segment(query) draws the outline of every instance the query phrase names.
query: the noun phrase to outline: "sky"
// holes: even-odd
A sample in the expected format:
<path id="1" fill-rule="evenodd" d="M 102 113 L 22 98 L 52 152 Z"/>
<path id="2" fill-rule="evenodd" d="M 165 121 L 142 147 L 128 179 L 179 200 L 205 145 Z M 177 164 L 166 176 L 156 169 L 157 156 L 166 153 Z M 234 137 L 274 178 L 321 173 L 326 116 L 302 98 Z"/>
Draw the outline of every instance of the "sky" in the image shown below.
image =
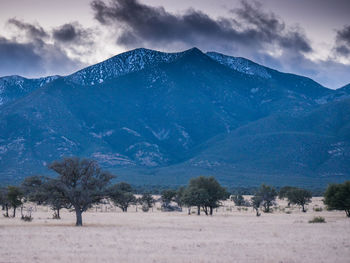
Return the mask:
<path id="1" fill-rule="evenodd" d="M 127 50 L 142 47 L 168 52 L 182 51 L 196 46 L 204 52 L 215 51 L 233 56 L 244 57 L 274 69 L 306 76 L 329 88 L 335 89 L 350 83 L 350 0 L 266 0 L 262 1 L 236 0 L 91 0 L 0 0 L 0 76 L 17 75 L 28 77 L 40 77 L 50 75 L 67 75 L 87 66 L 104 60 Z"/>

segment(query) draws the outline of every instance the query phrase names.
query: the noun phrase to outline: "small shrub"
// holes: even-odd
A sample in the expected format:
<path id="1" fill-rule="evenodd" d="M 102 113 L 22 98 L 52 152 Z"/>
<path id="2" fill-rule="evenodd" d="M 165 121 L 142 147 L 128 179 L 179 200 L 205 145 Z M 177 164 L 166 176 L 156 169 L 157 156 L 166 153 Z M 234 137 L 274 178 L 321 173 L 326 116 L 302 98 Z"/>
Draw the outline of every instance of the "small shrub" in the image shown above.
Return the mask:
<path id="1" fill-rule="evenodd" d="M 320 207 L 317 207 L 313 209 L 315 212 L 320 212 L 324 210 Z"/>
<path id="2" fill-rule="evenodd" d="M 56 213 L 54 213 L 52 218 L 58 220 L 60 220 L 61 219 L 59 215 L 55 212 Z"/>
<path id="3" fill-rule="evenodd" d="M 26 222 L 30 222 L 34 219 L 30 216 L 32 215 L 23 215 L 21 216 L 21 220 L 22 220 Z"/>
<path id="4" fill-rule="evenodd" d="M 142 211 L 144 212 L 148 212 L 149 210 L 149 206 L 148 205 L 144 203 L 142 206 Z"/>
<path id="5" fill-rule="evenodd" d="M 291 212 L 293 211 L 287 211 L 284 213 L 289 214 L 293 213 Z"/>
<path id="6" fill-rule="evenodd" d="M 319 217 L 315 217 L 311 220 L 309 220 L 309 223 L 326 223 L 326 222 L 324 217 L 318 216 Z"/>

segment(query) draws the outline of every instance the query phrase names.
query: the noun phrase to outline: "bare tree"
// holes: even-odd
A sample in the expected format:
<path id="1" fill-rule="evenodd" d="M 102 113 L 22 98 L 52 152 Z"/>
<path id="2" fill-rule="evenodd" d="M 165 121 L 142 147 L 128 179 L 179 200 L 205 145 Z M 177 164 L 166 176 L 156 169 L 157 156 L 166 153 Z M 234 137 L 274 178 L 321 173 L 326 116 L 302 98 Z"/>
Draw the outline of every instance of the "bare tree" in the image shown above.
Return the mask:
<path id="1" fill-rule="evenodd" d="M 51 186 L 59 193 L 60 193 L 67 203 L 71 205 L 76 214 L 76 226 L 82 226 L 82 213 L 84 212 L 94 204 L 98 204 L 106 195 L 106 191 L 110 181 L 114 176 L 107 172 L 102 171 L 96 161 L 88 159 L 81 159 L 77 157 L 71 157 L 69 158 L 65 158 L 60 161 L 56 161 L 50 164 L 49 168 L 60 175 L 56 178 L 51 180 Z"/>

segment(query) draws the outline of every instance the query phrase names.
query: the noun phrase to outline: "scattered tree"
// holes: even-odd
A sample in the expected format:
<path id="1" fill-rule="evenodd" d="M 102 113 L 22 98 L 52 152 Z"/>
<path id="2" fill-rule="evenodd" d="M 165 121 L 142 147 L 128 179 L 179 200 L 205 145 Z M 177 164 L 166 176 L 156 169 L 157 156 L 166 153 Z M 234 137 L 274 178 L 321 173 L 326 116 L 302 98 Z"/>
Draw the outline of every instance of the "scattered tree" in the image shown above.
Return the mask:
<path id="1" fill-rule="evenodd" d="M 99 166 L 95 161 L 87 159 L 81 159 L 77 157 L 72 157 L 66 158 L 60 161 L 56 161 L 50 164 L 48 167 L 60 175 L 54 179 L 50 179 L 50 184 L 64 199 L 72 207 L 76 214 L 76 226 L 82 226 L 82 213 L 84 212 L 94 204 L 98 204 L 105 197 L 107 188 L 111 179 L 115 177 L 107 172 L 102 171 Z"/>
<path id="2" fill-rule="evenodd" d="M 282 200 L 283 199 L 287 198 L 287 196 L 288 192 L 294 189 L 298 189 L 296 187 L 290 186 L 285 186 L 281 188 L 278 194 L 278 198 Z M 287 205 L 289 208 L 291 203 L 288 200 L 288 205 Z"/>
<path id="3" fill-rule="evenodd" d="M 263 202 L 263 200 L 261 196 L 256 195 L 252 197 L 251 202 L 253 209 L 256 210 L 256 216 L 260 216 L 261 215 L 259 211 L 259 209 Z"/>
<path id="4" fill-rule="evenodd" d="M 191 179 L 187 188 L 184 192 L 184 195 L 183 199 L 184 203 L 188 206 L 197 206 L 198 211 L 197 214 L 200 215 L 200 208 L 202 208 L 206 215 L 210 214 L 211 216 L 213 213 L 213 209 L 220 206 L 222 200 L 226 200 L 228 196 L 226 189 L 222 187 L 214 177 L 209 177 L 199 176 L 199 177 Z"/>
<path id="5" fill-rule="evenodd" d="M 324 195 L 325 199 L 324 198 L 324 202 L 328 207 L 329 209 L 334 210 L 344 210 L 346 213 L 347 217 L 350 217 L 350 181 L 347 181 L 342 184 L 333 184 L 329 185 Z"/>
<path id="6" fill-rule="evenodd" d="M 290 186 L 286 186 L 282 187 L 279 191 L 278 196 L 279 199 L 282 199 L 287 198 L 287 193 L 291 190 L 296 189 L 296 187 Z"/>
<path id="7" fill-rule="evenodd" d="M 201 189 L 192 185 L 192 186 L 187 187 L 184 192 L 182 199 L 182 203 L 189 208 L 188 212 L 190 215 L 190 208 L 193 206 L 197 207 L 197 215 L 200 215 L 200 210 L 202 206 L 202 205 L 207 203 L 209 198 L 207 191 L 205 189 Z"/>
<path id="8" fill-rule="evenodd" d="M 171 209 L 171 205 L 170 205 L 173 200 L 174 202 L 177 192 L 177 191 L 172 189 L 169 189 L 162 191 L 161 196 L 162 208 L 167 210 L 170 209 Z"/>
<path id="9" fill-rule="evenodd" d="M 174 198 L 174 202 L 176 202 L 179 207 L 182 208 L 183 204 L 184 206 L 183 201 L 183 197 L 185 190 L 185 186 L 184 188 L 183 186 L 179 188 L 176 192 L 176 194 Z"/>
<path id="10" fill-rule="evenodd" d="M 123 182 L 121 182 L 114 185 L 110 188 L 108 192 L 108 196 L 113 202 L 117 207 L 121 208 L 123 212 L 127 212 L 128 207 L 131 205 L 136 203 L 136 198 L 132 192 L 132 188 L 130 184 Z"/>
<path id="11" fill-rule="evenodd" d="M 16 210 L 21 204 L 22 206 L 22 197 L 23 195 L 19 187 L 13 186 L 8 186 L 7 197 L 9 205 L 13 208 L 13 217 L 17 216 L 16 215 Z"/>
<path id="12" fill-rule="evenodd" d="M 234 203 L 237 206 L 241 206 L 245 205 L 245 202 L 244 197 L 240 194 L 235 194 L 237 195 L 233 195 L 232 194 L 231 199 Z"/>
<path id="13" fill-rule="evenodd" d="M 2 206 L 2 210 L 5 210 L 5 214 L 4 215 L 5 217 L 9 217 L 8 211 L 10 204 L 9 205 L 8 194 L 8 188 L 2 187 L 4 188 L 0 188 L 0 205 Z"/>
<path id="14" fill-rule="evenodd" d="M 155 201 L 151 194 L 149 193 L 144 193 L 138 200 L 138 204 L 139 202 L 142 206 L 142 210 L 145 212 L 149 212 L 147 211 L 154 205 Z"/>
<path id="15" fill-rule="evenodd" d="M 48 178 L 41 176 L 31 176 L 26 178 L 23 182 L 21 187 L 23 190 L 24 195 L 26 200 L 37 203 L 39 205 L 46 205 L 50 207 L 54 212 L 53 219 L 60 219 L 60 210 L 63 208 L 71 208 L 71 205 L 63 195 L 62 193 L 58 191 L 54 182 Z"/>
<path id="16" fill-rule="evenodd" d="M 290 190 L 286 193 L 289 203 L 294 204 L 296 204 L 302 206 L 302 211 L 306 213 L 305 206 L 311 202 L 312 195 L 310 191 L 303 189 L 295 188 Z"/>
<path id="17" fill-rule="evenodd" d="M 269 186 L 263 184 L 258 190 L 255 196 L 259 196 L 261 198 L 263 207 L 264 207 L 264 212 L 266 213 L 270 212 L 270 208 L 275 202 L 275 201 L 277 194 L 276 190 L 273 187 Z"/>

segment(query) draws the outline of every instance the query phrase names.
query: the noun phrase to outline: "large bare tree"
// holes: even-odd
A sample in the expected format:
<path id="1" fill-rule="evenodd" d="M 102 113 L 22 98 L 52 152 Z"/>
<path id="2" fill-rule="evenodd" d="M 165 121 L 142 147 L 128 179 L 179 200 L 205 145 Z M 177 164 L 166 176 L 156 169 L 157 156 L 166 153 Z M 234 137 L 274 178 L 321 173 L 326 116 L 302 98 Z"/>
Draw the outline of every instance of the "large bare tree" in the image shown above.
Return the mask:
<path id="1" fill-rule="evenodd" d="M 72 207 L 76 214 L 76 226 L 82 226 L 82 213 L 84 212 L 94 204 L 100 203 L 103 198 L 106 197 L 106 191 L 112 178 L 115 177 L 108 172 L 104 171 L 103 172 L 96 161 L 88 159 L 81 159 L 77 157 L 70 157 L 59 161 L 55 161 L 49 165 L 49 168 L 59 174 L 59 176 L 51 181 L 51 185 L 65 198 L 67 203 L 71 204 Z"/>

